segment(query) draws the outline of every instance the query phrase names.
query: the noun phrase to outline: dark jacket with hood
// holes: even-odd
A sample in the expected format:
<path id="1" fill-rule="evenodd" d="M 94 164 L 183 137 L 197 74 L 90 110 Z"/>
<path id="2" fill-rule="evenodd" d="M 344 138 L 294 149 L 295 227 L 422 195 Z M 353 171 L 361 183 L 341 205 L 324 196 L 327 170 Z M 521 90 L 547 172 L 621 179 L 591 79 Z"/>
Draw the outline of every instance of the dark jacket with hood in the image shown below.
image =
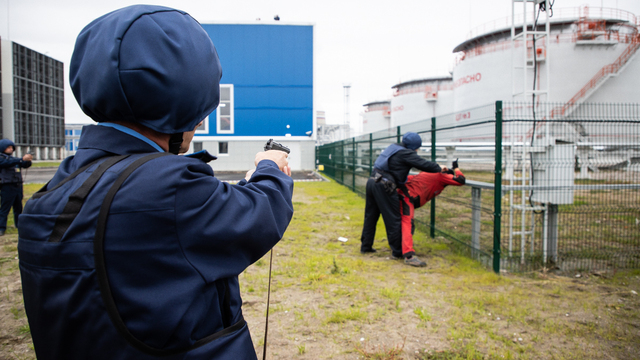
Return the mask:
<path id="1" fill-rule="evenodd" d="M 388 167 L 390 172 L 399 184 L 404 184 L 411 169 L 416 168 L 422 171 L 432 173 L 436 173 L 441 171 L 440 167 L 437 163 L 425 160 L 418 155 L 414 150 L 406 149 L 402 149 L 388 159 Z"/>
<path id="2" fill-rule="evenodd" d="M 22 179 L 21 172 L 17 171 L 17 168 L 27 168 L 32 165 L 32 161 L 25 161 L 20 158 L 14 157 L 3 152 L 10 146 L 13 147 L 15 151 L 15 146 L 14 142 L 8 139 L 2 139 L 0 142 L 0 181 L 2 184 L 13 183 L 22 183 Z"/>
<path id="3" fill-rule="evenodd" d="M 402 185 L 406 183 L 408 174 L 412 168 L 416 168 L 422 171 L 433 173 L 437 173 L 441 171 L 440 167 L 437 163 L 428 161 L 420 157 L 415 150 L 421 146 L 422 141 L 419 135 L 413 132 L 409 132 L 404 135 L 401 144 L 392 144 L 383 150 L 376 160 L 374 165 L 375 169 L 383 170 L 384 175 L 389 174 L 394 179 L 390 179 L 398 185 Z"/>
<path id="4" fill-rule="evenodd" d="M 200 160 L 158 152 L 151 144 L 113 127 L 94 125 L 84 127 L 76 156 L 65 159 L 53 179 L 27 203 L 19 225 L 19 254 L 25 306 L 38 359 L 256 359 L 255 350 L 242 314 L 238 275 L 278 243 L 291 220 L 293 181 L 270 160 L 261 161 L 251 179 L 242 186 L 225 184 L 216 179 L 210 166 Z M 138 5 L 115 11 L 92 22 L 80 33 L 70 66 L 71 85 L 82 109 L 96 121 L 118 120 L 135 121 L 165 133 L 190 130 L 217 106 L 220 66 L 212 42 L 199 25 L 185 13 L 161 7 Z M 128 173 L 124 170 L 143 158 L 148 161 Z M 108 161 L 116 163 L 102 173 Z M 76 200 L 85 196 L 80 206 Z M 149 161 L 148 155 L 159 155 Z"/>

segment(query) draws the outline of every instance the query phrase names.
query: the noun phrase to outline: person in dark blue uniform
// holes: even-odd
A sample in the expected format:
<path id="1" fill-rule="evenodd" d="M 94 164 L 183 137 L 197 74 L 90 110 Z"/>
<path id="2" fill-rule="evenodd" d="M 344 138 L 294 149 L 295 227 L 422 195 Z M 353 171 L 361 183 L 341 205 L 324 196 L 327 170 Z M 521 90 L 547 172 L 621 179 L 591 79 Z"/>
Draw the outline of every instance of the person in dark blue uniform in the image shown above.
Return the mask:
<path id="1" fill-rule="evenodd" d="M 392 252 L 392 257 L 398 259 L 404 258 L 405 264 L 421 266 L 421 262 L 413 252 L 403 254 L 402 249 L 401 216 L 401 208 L 400 203 L 402 195 L 398 194 L 397 189 L 403 188 L 410 170 L 414 168 L 431 173 L 441 172 L 440 166 L 436 163 L 428 161 L 417 155 L 417 151 L 422 144 L 422 139 L 417 133 L 409 132 L 404 135 L 400 144 L 392 144 L 383 151 L 375 161 L 372 173 L 366 184 L 366 202 L 363 228 L 361 238 L 361 254 L 377 252 L 373 247 L 377 222 L 381 214 L 385 225 L 388 242 Z"/>
<path id="2" fill-rule="evenodd" d="M 65 159 L 50 182 L 27 202 L 19 226 L 19 257 L 25 307 L 37 356 L 39 360 L 54 359 L 257 359 L 256 353 L 242 311 L 238 275 L 267 253 L 282 237 L 293 215 L 292 197 L 293 185 L 285 152 L 272 150 L 255 154 L 255 167 L 239 185 L 230 185 L 215 178 L 206 153 L 182 156 L 173 155 L 187 151 L 197 125 L 218 106 L 221 66 L 212 40 L 194 19 L 182 11 L 158 6 L 136 5 L 108 13 L 87 25 L 78 37 L 70 64 L 70 85 L 82 110 L 98 123 L 84 127 L 75 156 Z"/>
<path id="3" fill-rule="evenodd" d="M 4 235 L 7 225 L 7 221 L 11 208 L 13 208 L 14 220 L 14 224 L 17 228 L 19 215 L 22 213 L 23 187 L 23 182 L 21 169 L 28 168 L 32 165 L 32 154 L 26 154 L 21 158 L 11 156 L 15 150 L 15 144 L 10 139 L 2 139 L 0 142 L 0 180 L 1 184 L 0 197 L 0 236 Z"/>

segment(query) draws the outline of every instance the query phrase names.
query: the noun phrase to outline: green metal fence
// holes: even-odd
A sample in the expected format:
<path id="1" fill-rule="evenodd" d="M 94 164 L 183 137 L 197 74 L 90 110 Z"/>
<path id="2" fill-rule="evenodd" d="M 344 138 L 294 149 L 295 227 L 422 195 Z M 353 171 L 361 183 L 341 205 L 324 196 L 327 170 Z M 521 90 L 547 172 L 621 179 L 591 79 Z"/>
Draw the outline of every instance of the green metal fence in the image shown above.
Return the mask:
<path id="1" fill-rule="evenodd" d="M 567 271 L 602 270 L 640 267 L 640 104 L 582 104 L 559 114 L 563 104 L 543 103 L 498 103 L 492 104 L 396 127 L 392 129 L 364 135 L 317 147 L 317 163 L 324 166 L 324 174 L 362 195 L 374 162 L 382 150 L 392 143 L 400 142 L 402 134 L 412 130 L 423 137 L 423 146 L 418 153 L 425 158 L 449 166 L 457 157 L 469 183 L 464 187 L 449 187 L 428 205 L 416 210 L 416 224 L 432 236 L 442 236 L 468 255 L 498 271 L 529 271 L 543 268 Z"/>

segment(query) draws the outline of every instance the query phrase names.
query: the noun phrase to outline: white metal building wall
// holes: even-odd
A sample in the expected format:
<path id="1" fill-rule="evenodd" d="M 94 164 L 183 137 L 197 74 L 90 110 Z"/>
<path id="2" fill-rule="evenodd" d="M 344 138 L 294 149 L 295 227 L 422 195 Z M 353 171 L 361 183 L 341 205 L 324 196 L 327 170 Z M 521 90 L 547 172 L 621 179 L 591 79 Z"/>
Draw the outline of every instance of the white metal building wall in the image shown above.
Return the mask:
<path id="1" fill-rule="evenodd" d="M 415 92 L 394 96 L 391 101 L 391 126 L 394 127 L 423 120 L 429 119 L 434 116 L 434 102 L 427 102 L 425 99 L 425 92 Z"/>
<path id="2" fill-rule="evenodd" d="M 235 140 L 232 138 L 224 141 L 228 143 L 228 154 L 219 154 L 219 141 L 208 140 L 202 141 L 202 149 L 218 157 L 218 159 L 209 163 L 214 170 L 227 171 L 249 170 L 255 168 L 254 161 L 256 153 L 263 150 L 267 139 L 263 141 L 253 140 Z M 315 142 L 312 140 L 288 140 L 276 139 L 276 141 L 281 143 L 290 148 L 291 152 L 289 159 L 289 164 L 292 171 L 311 170 L 315 169 Z M 200 141 L 200 138 L 193 141 Z"/>
<path id="3" fill-rule="evenodd" d="M 386 110 L 380 109 L 374 110 L 368 110 L 363 113 L 363 133 L 367 134 L 381 130 L 388 129 L 390 126 L 390 116 L 386 116 L 385 113 Z"/>
<path id="4" fill-rule="evenodd" d="M 454 95 L 452 90 L 442 90 L 434 91 L 437 97 L 426 96 L 426 92 L 422 91 L 402 93 L 402 87 L 398 87 L 400 94 L 395 95 L 391 100 L 391 127 L 399 126 L 417 121 L 428 120 L 435 116 L 452 112 Z M 424 87 L 430 86 L 435 88 L 439 87 L 437 82 L 425 82 Z"/>

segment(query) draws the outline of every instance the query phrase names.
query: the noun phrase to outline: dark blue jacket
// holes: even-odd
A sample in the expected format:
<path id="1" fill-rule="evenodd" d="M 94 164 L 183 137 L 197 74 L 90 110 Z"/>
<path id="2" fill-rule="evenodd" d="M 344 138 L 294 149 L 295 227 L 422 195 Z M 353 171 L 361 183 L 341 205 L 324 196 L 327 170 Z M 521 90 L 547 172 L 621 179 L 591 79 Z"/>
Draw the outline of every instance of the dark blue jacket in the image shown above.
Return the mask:
<path id="1" fill-rule="evenodd" d="M 196 159 L 170 155 L 152 160 L 135 170 L 116 194 L 109 211 L 104 243 L 105 266 L 114 301 L 128 331 L 147 345 L 160 349 L 175 349 L 189 346 L 223 328 L 223 302 L 228 283 L 232 314 L 231 325 L 241 320 L 241 300 L 238 283 L 238 275 L 272 248 L 281 238 L 292 217 L 292 179 L 279 170 L 274 162 L 267 160 L 260 162 L 250 181 L 245 186 L 235 186 L 217 181 L 210 166 Z M 109 169 L 90 192 L 81 210 L 59 242 L 49 242 L 55 222 L 65 207 L 69 195 L 83 183 L 97 166 L 92 166 L 72 180 L 40 197 L 27 202 L 19 224 L 19 251 L 25 306 L 38 359 L 147 359 L 156 358 L 131 347 L 117 331 L 107 313 L 95 271 L 93 242 L 96 229 L 96 217 L 107 191 L 117 176 L 134 159 L 126 159 Z M 52 189 L 73 172 L 99 158 L 131 153 L 133 158 L 155 151 L 151 146 L 116 129 L 93 125 L 84 127 L 76 156 L 65 160 L 46 189 Z M 240 329 L 189 352 L 164 358 L 171 359 L 252 359 L 256 357 L 247 326 L 242 323 Z"/>
<path id="2" fill-rule="evenodd" d="M 256 359 L 248 328 L 242 317 L 238 275 L 269 251 L 281 238 L 292 217 L 292 180 L 270 160 L 261 161 L 248 184 L 233 186 L 216 180 L 209 165 L 197 159 L 160 153 L 144 139 L 111 127 L 95 125 L 83 128 L 76 156 L 64 160 L 50 183 L 27 202 L 19 223 L 19 255 L 25 307 L 38 359 L 155 359 L 164 354 L 163 359 Z M 69 78 L 75 96 L 84 112 L 98 122 L 132 122 L 168 135 L 191 130 L 218 106 L 221 68 L 213 43 L 201 26 L 185 12 L 157 6 L 135 5 L 106 14 L 87 25 L 79 35 L 70 64 Z M 109 191 L 129 166 L 148 157 L 149 152 L 164 156 L 150 160 L 131 172 L 116 192 Z M 106 170 L 94 185 L 89 182 L 116 158 L 121 160 Z"/>
<path id="3" fill-rule="evenodd" d="M 377 158 L 374 164 L 374 168 L 381 170 L 388 173 L 390 171 L 388 163 L 390 157 L 397 153 L 397 152 L 406 148 L 400 144 L 391 144 L 381 152 L 381 153 Z M 393 179 L 388 180 L 393 180 L 397 182 L 397 180 Z"/>
<path id="4" fill-rule="evenodd" d="M 21 172 L 15 170 L 18 168 L 27 168 L 32 165 L 32 161 L 24 161 L 20 158 L 14 157 L 3 152 L 11 145 L 15 151 L 15 146 L 14 142 L 8 139 L 2 139 L 0 142 L 0 181 L 2 184 L 11 183 L 22 183 L 22 179 Z"/>
<path id="5" fill-rule="evenodd" d="M 414 167 L 422 171 L 432 173 L 436 173 L 441 171 L 440 167 L 437 163 L 428 161 L 422 158 L 413 150 L 407 149 L 401 144 L 392 144 L 383 150 L 374 163 L 374 167 L 392 175 L 396 184 L 401 185 L 406 183 L 409 172 Z"/>

